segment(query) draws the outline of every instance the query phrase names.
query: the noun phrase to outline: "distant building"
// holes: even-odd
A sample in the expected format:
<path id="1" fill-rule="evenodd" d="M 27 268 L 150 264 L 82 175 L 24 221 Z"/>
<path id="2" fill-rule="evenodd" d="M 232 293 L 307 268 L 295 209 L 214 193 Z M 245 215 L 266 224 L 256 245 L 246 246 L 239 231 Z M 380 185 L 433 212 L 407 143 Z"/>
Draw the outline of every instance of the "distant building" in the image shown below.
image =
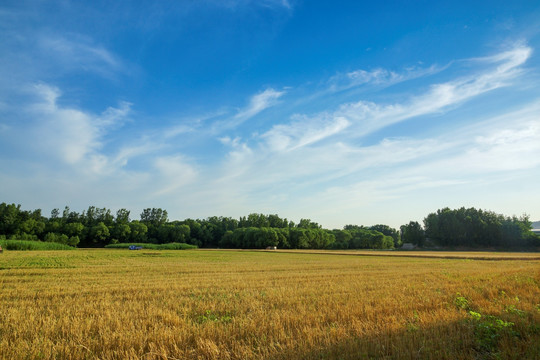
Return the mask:
<path id="1" fill-rule="evenodd" d="M 411 243 L 403 243 L 401 249 L 404 250 L 412 250 L 416 248 L 417 247 L 413 244 Z"/>
<path id="2" fill-rule="evenodd" d="M 538 229 L 532 229 L 531 231 L 535 234 L 540 235 L 540 228 L 536 228 Z"/>

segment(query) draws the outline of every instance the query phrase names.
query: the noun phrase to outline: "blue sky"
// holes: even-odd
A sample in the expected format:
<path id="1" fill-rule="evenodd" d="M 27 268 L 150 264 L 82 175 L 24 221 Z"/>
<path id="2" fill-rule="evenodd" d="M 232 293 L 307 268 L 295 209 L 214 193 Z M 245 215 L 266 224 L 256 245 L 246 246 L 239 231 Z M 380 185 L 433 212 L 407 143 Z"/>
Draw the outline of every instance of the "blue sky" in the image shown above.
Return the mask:
<path id="1" fill-rule="evenodd" d="M 7 1 L 0 3 L 0 201 L 21 204 L 24 209 L 42 208 L 44 213 L 68 205 L 79 212 L 91 205 L 113 209 L 130 208 L 134 220 L 146 206 L 168 209 L 170 219 L 203 218 L 214 215 L 238 217 L 254 212 L 277 214 L 295 221 L 307 217 L 331 229 L 348 224 L 387 224 L 397 227 L 411 220 L 421 221 L 428 213 L 443 207 L 476 207 L 510 215 L 530 214 L 532 220 L 540 220 L 540 4 L 536 1 L 371 2 L 355 1 L 234 0 L 178 1 Z"/>

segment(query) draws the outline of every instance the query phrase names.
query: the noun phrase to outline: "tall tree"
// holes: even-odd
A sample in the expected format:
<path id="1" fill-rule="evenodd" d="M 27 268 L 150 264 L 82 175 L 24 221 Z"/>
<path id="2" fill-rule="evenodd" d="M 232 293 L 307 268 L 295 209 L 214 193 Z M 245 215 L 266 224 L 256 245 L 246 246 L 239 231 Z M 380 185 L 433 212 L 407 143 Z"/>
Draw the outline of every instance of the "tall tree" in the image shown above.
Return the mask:
<path id="1" fill-rule="evenodd" d="M 424 231 L 419 223 L 415 221 L 410 221 L 409 224 L 401 226 L 401 238 L 403 243 L 410 243 L 420 246 L 418 247 L 423 247 L 425 239 Z"/>

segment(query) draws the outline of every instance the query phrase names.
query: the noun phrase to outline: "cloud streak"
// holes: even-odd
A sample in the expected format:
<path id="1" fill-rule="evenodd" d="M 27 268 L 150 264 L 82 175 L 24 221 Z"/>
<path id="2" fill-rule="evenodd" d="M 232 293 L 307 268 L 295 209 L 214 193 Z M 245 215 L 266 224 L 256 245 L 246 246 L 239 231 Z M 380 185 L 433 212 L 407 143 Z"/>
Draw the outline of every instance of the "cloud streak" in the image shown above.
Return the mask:
<path id="1" fill-rule="evenodd" d="M 285 94 L 285 91 L 277 91 L 271 88 L 265 90 L 252 96 L 247 106 L 241 109 L 233 116 L 225 120 L 215 122 L 213 128 L 214 132 L 218 133 L 228 129 L 238 127 L 246 121 L 254 117 L 265 110 L 277 104 L 279 99 Z"/>
<path id="2" fill-rule="evenodd" d="M 518 46 L 513 49 L 496 55 L 474 60 L 484 65 L 492 65 L 491 69 L 478 73 L 447 82 L 433 85 L 424 94 L 414 96 L 404 103 L 398 103 L 387 105 L 361 100 L 356 102 L 342 104 L 332 113 L 324 113 L 313 116 L 299 115 L 294 117 L 293 123 L 286 125 L 276 125 L 262 136 L 274 149 L 280 150 L 305 146 L 328 137 L 341 133 L 347 128 L 346 138 L 359 138 L 389 126 L 406 120 L 425 115 L 442 113 L 451 107 L 456 106 L 473 98 L 493 90 L 511 85 L 512 81 L 523 74 L 522 66 L 532 54 L 532 48 L 525 46 Z M 380 71 L 366 76 L 370 78 L 387 77 L 387 72 Z M 389 77 L 397 77 L 396 74 Z"/>
<path id="3" fill-rule="evenodd" d="M 333 92 L 337 92 L 351 89 L 356 87 L 368 85 L 383 87 L 394 85 L 403 82 L 438 73 L 446 69 L 449 65 L 441 67 L 439 66 L 433 65 L 427 68 L 413 67 L 404 69 L 402 72 L 398 72 L 381 68 L 377 68 L 370 71 L 360 69 L 344 73 L 337 74 L 328 80 L 329 86 L 328 90 L 324 93 Z"/>

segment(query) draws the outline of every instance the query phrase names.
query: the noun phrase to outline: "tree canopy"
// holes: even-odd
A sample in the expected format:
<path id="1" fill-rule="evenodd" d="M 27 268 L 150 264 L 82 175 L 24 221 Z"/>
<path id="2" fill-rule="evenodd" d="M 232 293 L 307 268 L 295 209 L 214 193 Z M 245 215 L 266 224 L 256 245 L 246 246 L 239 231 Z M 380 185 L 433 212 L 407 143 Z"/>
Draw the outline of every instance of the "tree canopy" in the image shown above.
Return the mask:
<path id="1" fill-rule="evenodd" d="M 391 249 L 400 247 L 403 242 L 409 242 L 421 247 L 426 243 L 447 247 L 465 246 L 474 247 L 509 247 L 540 246 L 540 237 L 530 232 L 532 224 L 527 216 L 517 217 L 508 217 L 489 211 L 462 208 L 455 210 L 445 208 L 429 214 L 424 220 L 424 228 L 420 223 L 412 221 L 397 230 L 387 225 L 379 224 L 368 227 L 357 225 L 347 225 L 342 229 L 327 230 L 312 220 L 303 218 L 297 223 L 273 214 L 268 215 L 255 213 L 235 219 L 230 217 L 214 216 L 202 219 L 169 220 L 167 211 L 160 208 L 148 208 L 143 210 L 138 220 L 132 220 L 128 209 L 118 209 L 115 214 L 110 209 L 91 206 L 80 214 L 66 206 L 63 210 L 53 209 L 49 217 L 43 216 L 40 209 L 30 211 L 22 210 L 20 205 L 0 203 L 0 238 L 49 241 L 82 247 L 102 247 L 109 244 L 124 243 L 185 243 L 203 247 L 242 248 L 265 248 L 269 246 L 294 249 Z"/>

